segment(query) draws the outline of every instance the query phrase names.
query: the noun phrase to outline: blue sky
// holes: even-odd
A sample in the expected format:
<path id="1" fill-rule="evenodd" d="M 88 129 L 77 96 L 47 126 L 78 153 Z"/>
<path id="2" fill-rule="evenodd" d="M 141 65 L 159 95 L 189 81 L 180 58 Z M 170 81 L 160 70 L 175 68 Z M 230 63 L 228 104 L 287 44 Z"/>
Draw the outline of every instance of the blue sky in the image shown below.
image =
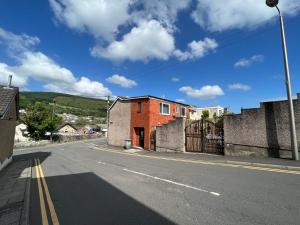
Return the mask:
<path id="1" fill-rule="evenodd" d="M 154 95 L 201 106 L 219 105 L 228 107 L 236 113 L 242 108 L 258 107 L 261 100 L 277 99 L 285 96 L 285 89 L 279 26 L 276 10 L 266 7 L 264 1 L 250 0 L 241 1 L 235 0 L 227 0 L 223 6 L 219 0 L 155 0 L 151 1 L 141 0 L 92 0 L 88 1 L 74 0 L 56 0 L 32 1 L 2 0 L 0 7 L 0 82 L 5 84 L 8 74 L 14 74 L 13 82 L 23 90 L 40 91 L 56 91 L 84 96 L 99 97 L 107 95 L 118 96 Z M 280 7 L 285 15 L 286 29 L 293 89 L 294 95 L 300 91 L 300 65 L 299 61 L 300 51 L 299 39 L 300 33 L 300 1 L 280 0 Z"/>

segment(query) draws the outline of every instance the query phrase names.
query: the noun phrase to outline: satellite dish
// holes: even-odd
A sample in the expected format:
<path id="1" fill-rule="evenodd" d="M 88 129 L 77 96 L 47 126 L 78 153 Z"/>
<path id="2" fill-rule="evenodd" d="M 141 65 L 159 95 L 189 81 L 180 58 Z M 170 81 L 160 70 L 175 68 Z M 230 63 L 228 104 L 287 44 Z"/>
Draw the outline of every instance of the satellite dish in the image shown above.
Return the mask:
<path id="1" fill-rule="evenodd" d="M 266 2 L 267 6 L 272 7 L 276 7 L 278 5 L 279 1 L 280 0 L 266 0 Z"/>

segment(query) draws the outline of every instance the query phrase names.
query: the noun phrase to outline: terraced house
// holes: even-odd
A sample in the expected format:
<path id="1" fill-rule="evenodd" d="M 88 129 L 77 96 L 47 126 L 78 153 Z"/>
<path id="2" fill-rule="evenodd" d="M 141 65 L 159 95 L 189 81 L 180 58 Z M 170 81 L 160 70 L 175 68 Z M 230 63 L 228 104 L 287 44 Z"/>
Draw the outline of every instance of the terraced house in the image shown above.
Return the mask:
<path id="1" fill-rule="evenodd" d="M 116 146 L 124 146 L 125 140 L 130 140 L 133 146 L 143 148 L 149 150 L 155 148 L 154 138 L 156 126 L 159 126 L 167 123 L 179 117 L 188 117 L 190 106 L 186 104 L 174 101 L 147 95 L 149 96 L 129 97 L 131 98 L 123 97 L 118 97 L 114 102 L 109 109 L 108 144 Z"/>
<path id="2" fill-rule="evenodd" d="M 0 170 L 4 168 L 7 164 L 11 162 L 12 158 L 14 144 L 15 128 L 17 124 L 17 121 L 19 117 L 19 88 L 11 86 L 11 76 L 8 86 L 0 86 L 0 143 Z"/>

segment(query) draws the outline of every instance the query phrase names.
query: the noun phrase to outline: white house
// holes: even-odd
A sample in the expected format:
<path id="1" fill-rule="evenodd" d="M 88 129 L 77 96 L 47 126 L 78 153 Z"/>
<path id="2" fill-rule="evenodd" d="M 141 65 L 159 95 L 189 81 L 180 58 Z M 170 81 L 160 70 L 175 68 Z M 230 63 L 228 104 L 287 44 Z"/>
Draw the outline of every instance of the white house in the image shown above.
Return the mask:
<path id="1" fill-rule="evenodd" d="M 190 119 L 193 120 L 200 120 L 202 116 L 204 110 L 209 112 L 209 118 L 211 118 L 211 120 L 214 116 L 214 114 L 219 117 L 220 116 L 222 116 L 224 114 L 225 108 L 224 108 L 220 106 L 216 106 L 212 107 L 192 107 L 190 110 Z"/>

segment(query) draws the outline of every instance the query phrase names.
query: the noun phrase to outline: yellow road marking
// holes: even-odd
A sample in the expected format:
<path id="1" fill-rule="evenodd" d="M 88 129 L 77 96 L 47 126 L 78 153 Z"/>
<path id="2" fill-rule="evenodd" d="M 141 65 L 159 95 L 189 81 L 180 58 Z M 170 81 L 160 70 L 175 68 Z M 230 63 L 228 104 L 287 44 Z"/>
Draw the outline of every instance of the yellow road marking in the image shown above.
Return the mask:
<path id="1" fill-rule="evenodd" d="M 42 220 L 42 224 L 44 225 L 48 225 L 48 221 L 47 216 L 45 204 L 43 193 L 42 187 L 40 179 L 40 176 L 38 168 L 37 160 L 35 158 L 35 165 L 37 180 L 38 184 L 39 196 L 40 200 L 40 204 Z"/>
<path id="2" fill-rule="evenodd" d="M 138 157 L 155 159 L 172 161 L 181 162 L 192 163 L 196 164 L 213 165 L 228 167 L 235 168 L 242 168 L 246 169 L 263 171 L 279 173 L 291 174 L 300 175 L 300 171 L 275 168 L 265 167 L 256 166 L 242 165 L 234 164 L 219 162 L 215 162 L 199 160 L 179 159 L 174 158 L 170 158 L 154 156 L 141 155 L 134 153 L 129 153 L 106 149 L 101 149 L 103 148 L 96 147 L 98 150 L 108 152 L 125 155 Z"/>
<path id="3" fill-rule="evenodd" d="M 48 186 L 44 177 L 44 174 L 40 164 L 40 160 L 38 158 L 38 166 L 40 173 L 42 181 L 45 191 L 47 201 L 49 208 L 50 213 L 53 225 L 59 225 L 59 221 L 54 207 L 53 201 L 52 201 L 48 187 Z"/>

